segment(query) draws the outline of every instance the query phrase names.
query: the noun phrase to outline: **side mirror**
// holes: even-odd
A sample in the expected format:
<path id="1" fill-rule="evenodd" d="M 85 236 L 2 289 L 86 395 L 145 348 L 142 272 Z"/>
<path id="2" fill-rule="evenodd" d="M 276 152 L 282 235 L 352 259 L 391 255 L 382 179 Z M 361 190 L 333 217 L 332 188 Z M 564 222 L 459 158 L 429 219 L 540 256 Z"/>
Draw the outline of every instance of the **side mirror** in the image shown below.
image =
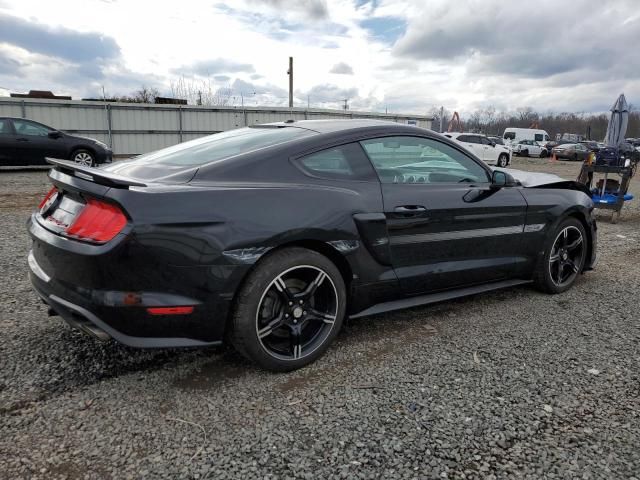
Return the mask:
<path id="1" fill-rule="evenodd" d="M 508 173 L 501 170 L 494 170 L 492 174 L 491 185 L 491 189 L 499 189 L 505 187 L 509 187 L 517 185 L 517 183 L 513 177 Z"/>
<path id="2" fill-rule="evenodd" d="M 490 143 L 492 147 L 495 147 L 496 146 L 496 142 L 495 141 L 491 141 Z"/>
<path id="3" fill-rule="evenodd" d="M 54 139 L 60 138 L 62 135 L 62 133 L 56 130 L 48 132 L 48 137 Z"/>

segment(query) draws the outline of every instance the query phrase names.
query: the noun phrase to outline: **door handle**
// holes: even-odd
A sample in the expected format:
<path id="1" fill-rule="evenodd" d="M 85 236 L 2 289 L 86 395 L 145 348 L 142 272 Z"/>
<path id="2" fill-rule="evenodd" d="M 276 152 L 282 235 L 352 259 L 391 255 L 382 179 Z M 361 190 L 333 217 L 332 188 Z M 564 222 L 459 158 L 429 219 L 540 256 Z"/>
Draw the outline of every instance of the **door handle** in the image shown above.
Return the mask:
<path id="1" fill-rule="evenodd" d="M 426 208 L 424 206 L 416 205 L 406 205 L 404 206 L 398 206 L 394 208 L 394 212 L 396 213 L 403 214 L 418 214 L 426 211 Z"/>

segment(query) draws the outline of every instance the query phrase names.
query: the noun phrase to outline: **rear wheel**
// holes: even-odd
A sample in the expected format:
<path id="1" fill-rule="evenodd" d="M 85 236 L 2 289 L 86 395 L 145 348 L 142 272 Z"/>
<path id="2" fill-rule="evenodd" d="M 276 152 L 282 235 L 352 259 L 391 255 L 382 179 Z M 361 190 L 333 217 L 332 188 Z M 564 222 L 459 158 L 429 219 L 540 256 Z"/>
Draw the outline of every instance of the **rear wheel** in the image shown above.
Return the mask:
<path id="1" fill-rule="evenodd" d="M 231 328 L 231 341 L 237 350 L 263 368 L 275 371 L 290 371 L 311 363 L 324 353 L 340 330 L 346 310 L 345 284 L 338 269 L 329 259 L 314 251 L 296 247 L 281 250 L 269 255 L 260 262 L 240 290 L 236 299 Z"/>
<path id="2" fill-rule="evenodd" d="M 546 158 L 548 155 L 548 153 L 546 149 L 543 149 L 540 154 L 541 159 L 542 158 Z"/>
<path id="3" fill-rule="evenodd" d="M 560 293 L 570 289 L 582 271 L 586 260 L 587 246 L 587 237 L 582 223 L 573 217 L 569 217 L 561 222 L 547 242 L 544 256 L 538 264 L 534 276 L 535 285 L 540 289 L 548 293 Z"/>
<path id="4" fill-rule="evenodd" d="M 71 159 L 76 163 L 81 165 L 90 167 L 94 166 L 95 162 L 93 153 L 88 150 L 84 149 L 80 149 L 73 152 Z"/>
<path id="5" fill-rule="evenodd" d="M 500 167 L 504 167 L 503 168 L 508 166 L 508 155 L 503 153 L 501 154 L 500 154 L 497 161 L 497 165 Z"/>
<path id="6" fill-rule="evenodd" d="M 576 152 L 573 156 L 573 161 L 577 161 L 579 160 L 578 155 Z"/>
<path id="7" fill-rule="evenodd" d="M 523 156 L 529 157 L 527 156 L 529 156 L 529 151 L 527 150 L 523 150 L 519 153 Z"/>

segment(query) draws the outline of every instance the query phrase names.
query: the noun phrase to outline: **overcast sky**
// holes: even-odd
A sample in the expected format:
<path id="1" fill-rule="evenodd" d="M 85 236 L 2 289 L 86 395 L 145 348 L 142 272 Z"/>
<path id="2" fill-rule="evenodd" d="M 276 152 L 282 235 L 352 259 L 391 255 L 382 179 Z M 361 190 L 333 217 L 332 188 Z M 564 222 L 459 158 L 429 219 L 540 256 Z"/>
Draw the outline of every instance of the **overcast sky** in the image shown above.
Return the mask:
<path id="1" fill-rule="evenodd" d="M 424 113 L 441 105 L 464 114 L 490 105 L 508 112 L 527 105 L 541 111 L 599 112 L 607 110 L 622 91 L 630 103 L 640 106 L 640 8 L 637 0 L 506 1 L 502 0 L 413 0 L 237 0 L 225 2 L 190 0 L 175 2 L 121 0 L 0 0 L 0 92 L 45 89 L 79 98 L 101 96 L 103 85 L 108 95 L 130 94 L 144 84 L 170 96 L 172 85 L 182 78 L 185 85 L 230 88 L 237 105 L 242 93 L 246 104 L 286 105 L 288 100 L 288 56 L 295 58 L 295 104 L 335 109 L 347 97 L 351 109 L 414 113 Z"/>

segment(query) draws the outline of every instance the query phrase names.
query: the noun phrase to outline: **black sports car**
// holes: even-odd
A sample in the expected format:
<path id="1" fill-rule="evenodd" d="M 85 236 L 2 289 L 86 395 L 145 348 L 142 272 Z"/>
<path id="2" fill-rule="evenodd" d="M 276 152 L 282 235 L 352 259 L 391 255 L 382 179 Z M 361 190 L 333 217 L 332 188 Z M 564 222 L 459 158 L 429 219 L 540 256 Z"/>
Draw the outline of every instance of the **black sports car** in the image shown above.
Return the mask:
<path id="1" fill-rule="evenodd" d="M 17 167 L 47 165 L 45 157 L 52 157 L 70 159 L 79 164 L 89 166 L 95 166 L 112 161 L 112 151 L 107 145 L 94 139 L 69 134 L 40 123 L 22 118 L 0 117 L 0 167 L 10 166 Z"/>
<path id="2" fill-rule="evenodd" d="M 69 161 L 55 160 L 49 175 L 54 186 L 31 218 L 28 227 L 34 243 L 28 259 L 32 284 L 44 301 L 70 324 L 100 338 L 111 338 L 134 347 L 203 346 L 230 341 L 239 351 L 265 368 L 284 371 L 298 368 L 318 358 L 336 337 L 345 317 L 360 317 L 531 282 L 544 291 L 557 294 L 571 287 L 578 275 L 594 266 L 596 255 L 596 229 L 592 203 L 585 186 L 553 176 L 490 168 L 462 147 L 437 133 L 411 126 L 377 121 L 339 120 L 287 122 L 244 128 L 205 137 L 98 169 L 80 166 Z"/>

